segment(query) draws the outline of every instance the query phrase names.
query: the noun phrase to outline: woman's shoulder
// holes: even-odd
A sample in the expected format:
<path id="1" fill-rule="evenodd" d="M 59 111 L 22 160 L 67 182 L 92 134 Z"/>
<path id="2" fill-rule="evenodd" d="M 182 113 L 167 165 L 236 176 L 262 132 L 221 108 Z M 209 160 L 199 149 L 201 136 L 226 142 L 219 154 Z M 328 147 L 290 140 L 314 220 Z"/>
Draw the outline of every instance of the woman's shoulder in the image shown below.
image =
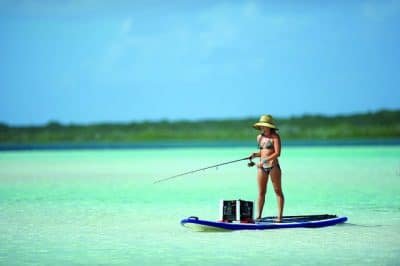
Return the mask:
<path id="1" fill-rule="evenodd" d="M 275 132 L 275 133 L 272 134 L 271 138 L 274 139 L 280 139 L 280 135 L 279 134 Z"/>

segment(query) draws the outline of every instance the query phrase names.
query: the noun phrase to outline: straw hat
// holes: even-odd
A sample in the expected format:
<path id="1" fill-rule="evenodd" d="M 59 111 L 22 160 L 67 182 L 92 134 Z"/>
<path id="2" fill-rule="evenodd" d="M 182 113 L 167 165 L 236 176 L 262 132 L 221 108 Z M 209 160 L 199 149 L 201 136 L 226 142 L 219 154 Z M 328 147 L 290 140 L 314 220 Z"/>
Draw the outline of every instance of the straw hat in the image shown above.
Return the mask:
<path id="1" fill-rule="evenodd" d="M 271 115 L 262 115 L 259 120 L 260 121 L 256 123 L 252 126 L 256 129 L 260 129 L 260 126 L 262 126 L 274 129 L 278 129 L 276 125 L 274 120 Z"/>

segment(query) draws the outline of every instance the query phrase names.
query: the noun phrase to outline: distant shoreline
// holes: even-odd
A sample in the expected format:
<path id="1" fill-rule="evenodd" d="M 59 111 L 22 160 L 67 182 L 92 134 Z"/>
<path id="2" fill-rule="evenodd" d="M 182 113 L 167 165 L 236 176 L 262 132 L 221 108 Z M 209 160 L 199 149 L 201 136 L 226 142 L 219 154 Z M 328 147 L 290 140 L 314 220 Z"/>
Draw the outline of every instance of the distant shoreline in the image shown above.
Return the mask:
<path id="1" fill-rule="evenodd" d="M 76 144 L 64 143 L 42 144 L 0 144 L 0 151 L 53 151 L 76 150 L 124 150 L 147 149 L 165 149 L 188 148 L 250 148 L 256 148 L 255 142 L 245 141 L 200 141 L 172 142 L 166 141 L 164 142 L 152 142 L 130 143 L 82 143 Z M 318 140 L 314 141 L 304 140 L 293 140 L 285 141 L 281 144 L 285 147 L 320 147 L 351 146 L 400 146 L 400 138 L 395 139 L 367 140 Z"/>
<path id="2" fill-rule="evenodd" d="M 171 122 L 166 120 L 157 122 L 107 123 L 102 124 L 80 125 L 72 124 L 64 125 L 54 121 L 42 126 L 35 126 L 15 127 L 0 123 L 0 144 L 3 150 L 10 148 L 17 149 L 25 149 L 45 147 L 75 147 L 79 148 L 84 147 L 110 147 L 114 148 L 123 147 L 140 147 L 165 146 L 170 147 L 187 146 L 185 143 L 192 143 L 188 146 L 207 146 L 211 143 L 251 143 L 259 133 L 251 126 L 259 119 L 255 117 L 244 119 L 210 120 L 192 121 L 179 121 Z M 384 140 L 400 139 L 400 110 L 393 111 L 383 110 L 372 113 L 366 113 L 343 116 L 337 116 L 305 115 L 300 117 L 284 118 L 276 118 L 282 140 L 294 143 L 346 143 L 369 142 L 380 143 Z"/>

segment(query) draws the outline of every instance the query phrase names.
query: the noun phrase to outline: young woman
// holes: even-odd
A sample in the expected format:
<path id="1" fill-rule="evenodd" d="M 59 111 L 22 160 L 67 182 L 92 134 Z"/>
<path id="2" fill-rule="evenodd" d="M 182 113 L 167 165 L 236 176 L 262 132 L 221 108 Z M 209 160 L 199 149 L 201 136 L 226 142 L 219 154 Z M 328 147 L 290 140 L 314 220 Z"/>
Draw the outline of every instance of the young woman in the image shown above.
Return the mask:
<path id="1" fill-rule="evenodd" d="M 272 183 L 277 199 L 278 209 L 277 222 L 281 222 L 284 205 L 284 197 L 281 186 L 281 171 L 278 159 L 281 152 L 281 142 L 279 134 L 276 133 L 278 129 L 271 115 L 262 115 L 259 121 L 252 126 L 260 131 L 260 133 L 257 137 L 257 141 L 260 151 L 252 154 L 250 158 L 260 157 L 260 161 L 257 165 L 258 170 L 257 173 L 258 189 L 259 191 L 257 203 L 258 209 L 258 215 L 256 219 L 261 219 L 264 206 L 268 180 L 270 175 Z"/>

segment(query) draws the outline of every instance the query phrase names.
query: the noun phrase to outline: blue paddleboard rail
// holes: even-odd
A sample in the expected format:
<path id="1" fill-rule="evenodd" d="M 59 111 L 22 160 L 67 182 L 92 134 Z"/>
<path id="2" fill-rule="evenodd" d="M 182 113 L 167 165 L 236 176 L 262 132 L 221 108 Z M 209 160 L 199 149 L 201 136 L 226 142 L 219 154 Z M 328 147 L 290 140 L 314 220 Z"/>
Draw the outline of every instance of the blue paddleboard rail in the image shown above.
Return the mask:
<path id="1" fill-rule="evenodd" d="M 251 223 L 228 222 L 218 221 L 201 220 L 198 217 L 192 216 L 185 219 L 181 220 L 181 225 L 193 229 L 197 231 L 228 230 L 263 230 L 272 229 L 295 228 L 315 228 L 331 226 L 338 224 L 343 223 L 347 221 L 347 217 L 341 217 L 334 215 L 304 215 L 300 216 L 284 216 L 281 222 L 276 222 L 274 217 L 266 217 L 257 222 Z"/>

